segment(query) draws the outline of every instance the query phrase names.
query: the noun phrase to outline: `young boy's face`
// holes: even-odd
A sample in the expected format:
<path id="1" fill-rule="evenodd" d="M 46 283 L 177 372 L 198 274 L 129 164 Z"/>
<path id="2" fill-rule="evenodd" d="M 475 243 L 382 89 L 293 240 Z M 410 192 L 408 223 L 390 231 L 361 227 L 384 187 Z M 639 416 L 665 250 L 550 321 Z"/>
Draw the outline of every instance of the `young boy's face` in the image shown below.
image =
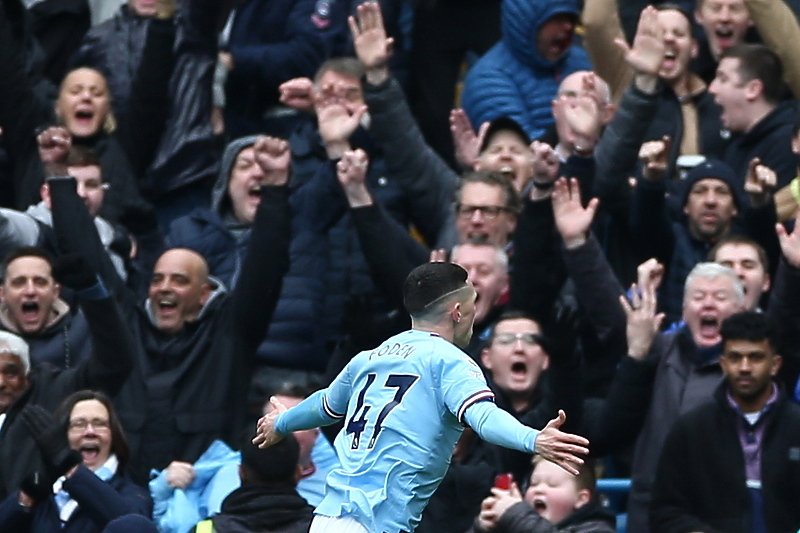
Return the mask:
<path id="1" fill-rule="evenodd" d="M 585 489 L 579 490 L 574 476 L 553 463 L 543 460 L 536 465 L 531 476 L 531 483 L 525 494 L 525 500 L 544 518 L 554 524 L 558 524 L 574 511 L 587 503 L 590 499 L 589 491 Z"/>

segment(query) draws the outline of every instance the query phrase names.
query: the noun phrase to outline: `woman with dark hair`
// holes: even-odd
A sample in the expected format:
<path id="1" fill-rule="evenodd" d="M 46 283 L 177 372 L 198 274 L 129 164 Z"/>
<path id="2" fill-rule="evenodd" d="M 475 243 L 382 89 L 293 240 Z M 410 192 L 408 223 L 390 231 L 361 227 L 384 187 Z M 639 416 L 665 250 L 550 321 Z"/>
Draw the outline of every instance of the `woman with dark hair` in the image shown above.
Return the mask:
<path id="1" fill-rule="evenodd" d="M 65 399 L 54 417 L 38 406 L 26 406 L 21 415 L 41 452 L 43 468 L 26 478 L 18 492 L 9 496 L 0 506 L 0 531 L 13 531 L 17 533 L 50 533 L 57 530 L 66 533 L 100 533 L 111 520 L 126 514 L 139 514 L 150 517 L 153 504 L 146 489 L 135 484 L 126 473 L 130 452 L 123 430 L 109 397 L 100 392 L 84 390 L 76 392 Z"/>

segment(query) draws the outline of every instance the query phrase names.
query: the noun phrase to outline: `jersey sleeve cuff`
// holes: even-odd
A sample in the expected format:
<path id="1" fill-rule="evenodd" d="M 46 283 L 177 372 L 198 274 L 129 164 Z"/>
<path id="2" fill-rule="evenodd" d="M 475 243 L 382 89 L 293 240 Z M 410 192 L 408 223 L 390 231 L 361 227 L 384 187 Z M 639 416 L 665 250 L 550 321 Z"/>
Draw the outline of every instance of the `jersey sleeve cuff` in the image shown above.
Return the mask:
<path id="1" fill-rule="evenodd" d="M 329 417 L 333 419 L 338 420 L 343 419 L 345 415 L 344 413 L 338 413 L 331 408 L 328 403 L 327 397 L 323 397 L 323 403 L 322 405 L 324 413 Z"/>
<path id="2" fill-rule="evenodd" d="M 467 425 L 464 419 L 464 414 L 468 408 L 476 403 L 483 401 L 494 401 L 494 394 L 489 390 L 482 390 L 471 395 L 464 401 L 458 411 L 457 416 L 459 423 L 465 426 Z"/>

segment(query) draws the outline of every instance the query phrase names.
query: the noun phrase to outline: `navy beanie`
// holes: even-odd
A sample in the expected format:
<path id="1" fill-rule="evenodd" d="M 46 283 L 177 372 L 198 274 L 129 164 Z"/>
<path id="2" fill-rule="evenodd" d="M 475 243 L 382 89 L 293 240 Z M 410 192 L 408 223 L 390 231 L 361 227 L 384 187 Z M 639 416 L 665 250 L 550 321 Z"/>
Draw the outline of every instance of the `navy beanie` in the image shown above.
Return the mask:
<path id="1" fill-rule="evenodd" d="M 721 161 L 713 159 L 708 159 L 689 170 L 684 181 L 683 195 L 681 202 L 682 207 L 686 205 L 691 190 L 694 184 L 703 179 L 717 179 L 726 183 L 729 187 L 736 207 L 740 209 L 742 204 L 739 192 L 739 180 L 733 170 L 725 163 Z"/>

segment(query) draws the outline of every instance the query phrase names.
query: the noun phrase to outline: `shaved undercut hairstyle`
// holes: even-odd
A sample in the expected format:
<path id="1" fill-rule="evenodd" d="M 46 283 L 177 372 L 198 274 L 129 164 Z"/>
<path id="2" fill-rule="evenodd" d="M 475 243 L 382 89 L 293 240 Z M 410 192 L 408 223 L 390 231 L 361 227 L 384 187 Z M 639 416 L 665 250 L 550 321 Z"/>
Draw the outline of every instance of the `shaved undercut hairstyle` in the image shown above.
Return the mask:
<path id="1" fill-rule="evenodd" d="M 429 314 L 432 309 L 432 304 L 445 297 L 459 290 L 468 286 L 466 270 L 454 263 L 438 262 L 430 262 L 417 267 L 410 273 L 405 282 L 403 290 L 404 305 L 411 317 L 419 317 Z"/>

